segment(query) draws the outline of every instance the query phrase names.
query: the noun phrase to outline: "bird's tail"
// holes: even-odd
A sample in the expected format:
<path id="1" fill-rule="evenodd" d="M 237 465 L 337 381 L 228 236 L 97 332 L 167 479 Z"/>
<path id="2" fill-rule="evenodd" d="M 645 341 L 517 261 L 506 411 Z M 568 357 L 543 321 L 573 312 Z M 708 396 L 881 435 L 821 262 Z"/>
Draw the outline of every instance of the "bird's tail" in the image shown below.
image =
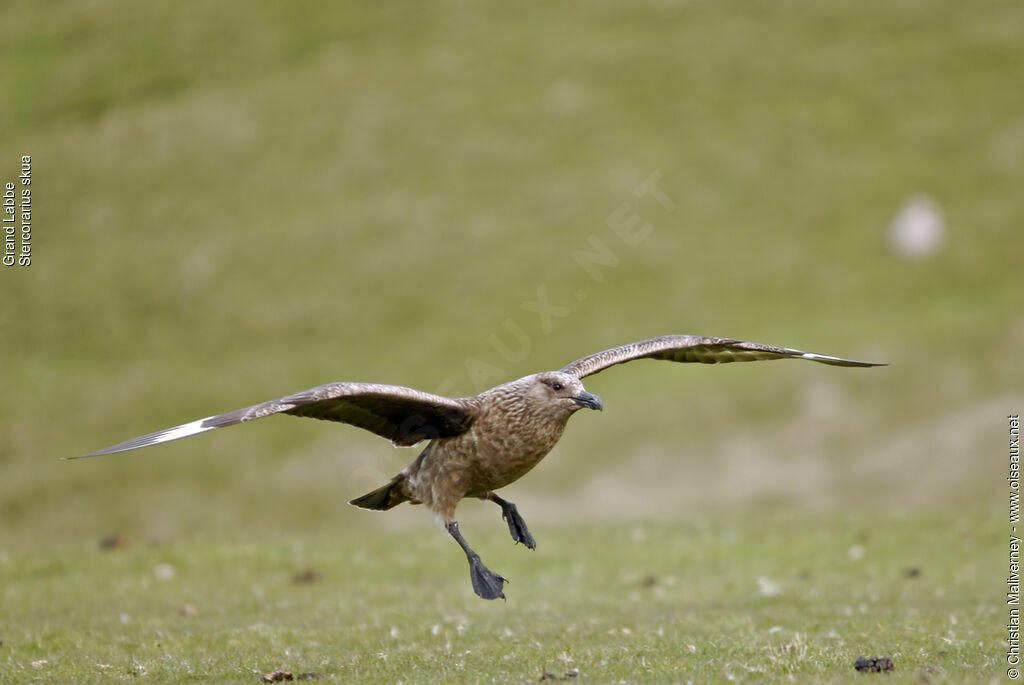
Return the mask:
<path id="1" fill-rule="evenodd" d="M 394 478 L 387 484 L 360 497 L 351 500 L 349 504 L 365 509 L 378 510 L 387 510 L 411 499 L 403 493 L 404 477 L 400 474 Z"/>

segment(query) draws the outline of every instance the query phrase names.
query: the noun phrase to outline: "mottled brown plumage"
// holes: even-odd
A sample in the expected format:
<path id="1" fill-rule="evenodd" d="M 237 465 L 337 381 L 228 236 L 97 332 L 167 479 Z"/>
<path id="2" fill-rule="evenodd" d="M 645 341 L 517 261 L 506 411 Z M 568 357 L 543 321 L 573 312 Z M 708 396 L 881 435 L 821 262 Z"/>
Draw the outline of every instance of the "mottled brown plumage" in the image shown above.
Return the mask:
<path id="1" fill-rule="evenodd" d="M 490 492 L 517 480 L 535 466 L 557 443 L 570 416 L 581 407 L 594 405 L 597 398 L 584 391 L 578 378 L 554 372 L 526 377 L 491 389 L 478 396 L 462 400 L 470 409 L 473 419 L 468 429 L 459 435 L 435 438 L 423 453 L 385 487 L 388 493 L 387 506 L 373 506 L 372 500 L 354 499 L 353 504 L 370 508 L 389 508 L 405 501 L 425 504 L 447 522 L 453 520 L 456 504 L 465 497 L 487 498 Z"/>
<path id="2" fill-rule="evenodd" d="M 386 510 L 406 501 L 430 507 L 468 556 L 474 590 L 487 600 L 502 596 L 505 579 L 486 568 L 461 535 L 454 514 L 458 502 L 467 497 L 491 500 L 500 506 L 514 540 L 532 549 L 536 544 L 515 506 L 494 492 L 522 477 L 550 452 L 559 439 L 569 418 L 581 408 L 602 409 L 601 400 L 584 389 L 580 379 L 617 364 L 644 358 L 681 362 L 720 363 L 789 358 L 806 359 L 832 365 L 865 367 L 879 365 L 730 339 L 676 335 L 660 337 L 610 349 L 577 360 L 559 370 L 530 375 L 495 387 L 471 398 L 448 398 L 400 386 L 359 383 L 333 383 L 221 415 L 209 417 L 133 439 L 84 456 L 91 457 L 153 445 L 274 414 L 286 414 L 351 424 L 371 431 L 403 447 L 430 440 L 421 454 L 386 485 L 350 502 L 358 507 Z"/>

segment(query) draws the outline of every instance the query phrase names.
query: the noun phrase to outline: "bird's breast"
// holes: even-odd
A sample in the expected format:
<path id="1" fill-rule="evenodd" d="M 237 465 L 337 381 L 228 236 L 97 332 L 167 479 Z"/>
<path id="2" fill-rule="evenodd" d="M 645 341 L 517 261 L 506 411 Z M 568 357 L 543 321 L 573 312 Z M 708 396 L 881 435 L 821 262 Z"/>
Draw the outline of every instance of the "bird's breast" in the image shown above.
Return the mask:
<path id="1" fill-rule="evenodd" d="M 457 502 L 464 497 L 477 497 L 510 484 L 530 471 L 556 444 L 564 428 L 564 422 L 534 422 L 528 431 L 520 425 L 502 425 L 477 421 L 470 430 L 456 437 L 439 439 L 432 442 L 423 455 L 407 467 L 405 473 L 410 490 L 410 497 L 425 504 L 442 516 L 451 517 Z"/>
<path id="2" fill-rule="evenodd" d="M 505 486 L 523 476 L 545 457 L 558 441 L 564 429 L 565 422 L 539 421 L 527 426 L 506 427 L 504 431 L 475 430 L 464 436 L 472 442 L 474 482 L 477 489 L 492 490 Z"/>

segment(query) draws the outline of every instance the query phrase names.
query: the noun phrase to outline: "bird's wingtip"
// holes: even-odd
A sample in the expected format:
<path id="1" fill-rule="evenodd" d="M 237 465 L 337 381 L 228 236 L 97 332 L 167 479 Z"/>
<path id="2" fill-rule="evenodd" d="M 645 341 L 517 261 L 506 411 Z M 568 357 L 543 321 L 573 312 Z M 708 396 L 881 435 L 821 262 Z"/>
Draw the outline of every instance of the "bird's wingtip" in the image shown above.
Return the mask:
<path id="1" fill-rule="evenodd" d="M 90 458 L 103 454 L 103 452 L 95 452 L 90 454 L 70 456 L 60 457 L 59 456 L 59 460 L 64 461 L 71 461 Z"/>
<path id="2" fill-rule="evenodd" d="M 91 458 L 122 450 L 103 449 L 95 452 L 82 455 L 59 457 L 59 460 L 64 461 L 72 461 Z"/>
<path id="3" fill-rule="evenodd" d="M 217 417 L 207 417 L 184 424 L 132 439 L 88 454 L 71 457 L 62 457 L 61 460 L 72 460 L 88 458 L 127 451 L 171 441 L 211 430 L 218 426 L 207 424 L 208 419 Z"/>
<path id="4" fill-rule="evenodd" d="M 882 363 L 854 360 L 807 352 L 800 355 L 804 359 L 821 362 L 822 363 L 840 366 L 865 367 L 870 367 L 887 366 L 891 364 L 887 363 Z"/>

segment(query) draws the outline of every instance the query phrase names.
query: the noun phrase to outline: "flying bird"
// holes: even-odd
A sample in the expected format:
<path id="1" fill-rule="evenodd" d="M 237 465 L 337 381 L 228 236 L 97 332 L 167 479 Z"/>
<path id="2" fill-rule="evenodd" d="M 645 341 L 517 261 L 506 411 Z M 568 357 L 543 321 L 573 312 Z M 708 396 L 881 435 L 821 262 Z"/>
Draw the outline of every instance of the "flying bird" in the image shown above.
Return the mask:
<path id="1" fill-rule="evenodd" d="M 649 359 L 710 364 L 781 359 L 804 359 L 837 366 L 869 367 L 882 365 L 732 339 L 679 335 L 669 335 L 620 346 L 578 359 L 558 370 L 533 374 L 492 388 L 472 397 L 450 398 L 401 386 L 348 382 L 331 383 L 224 414 L 205 418 L 132 439 L 72 460 L 137 449 L 276 414 L 284 414 L 345 423 L 365 429 L 392 441 L 397 446 L 411 446 L 426 440 L 426 447 L 411 463 L 382 487 L 350 501 L 350 505 L 373 510 L 388 510 L 404 502 L 427 505 L 467 556 L 473 590 L 484 599 L 504 598 L 505 578 L 487 568 L 462 535 L 454 511 L 464 497 L 496 502 L 515 542 L 535 550 L 536 543 L 515 505 L 499 496 L 495 491 L 521 478 L 546 456 L 560 438 L 569 418 L 580 409 L 603 410 L 602 399 L 584 389 L 582 379 L 618 364 L 639 359 Z"/>

